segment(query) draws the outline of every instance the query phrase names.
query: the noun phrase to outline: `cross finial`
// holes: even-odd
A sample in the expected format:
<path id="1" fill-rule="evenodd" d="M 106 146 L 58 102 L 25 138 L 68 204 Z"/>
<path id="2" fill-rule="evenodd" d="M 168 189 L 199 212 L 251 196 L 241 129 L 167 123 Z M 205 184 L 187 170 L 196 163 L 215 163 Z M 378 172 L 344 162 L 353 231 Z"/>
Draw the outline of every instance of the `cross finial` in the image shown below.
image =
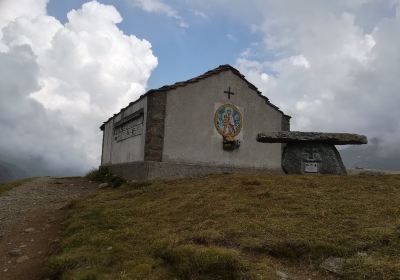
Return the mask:
<path id="1" fill-rule="evenodd" d="M 229 86 L 228 91 L 224 91 L 224 93 L 228 94 L 228 99 L 230 99 L 230 96 L 235 94 L 232 92 L 230 87 Z"/>

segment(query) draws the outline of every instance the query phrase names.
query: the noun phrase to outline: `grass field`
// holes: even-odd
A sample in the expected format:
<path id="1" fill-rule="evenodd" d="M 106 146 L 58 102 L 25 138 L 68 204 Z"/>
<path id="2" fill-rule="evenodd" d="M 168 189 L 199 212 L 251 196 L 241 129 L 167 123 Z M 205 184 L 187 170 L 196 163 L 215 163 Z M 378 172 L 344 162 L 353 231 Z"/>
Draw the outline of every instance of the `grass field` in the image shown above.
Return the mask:
<path id="1" fill-rule="evenodd" d="M 15 181 L 4 183 L 0 183 L 0 196 L 4 195 L 5 193 L 15 187 L 17 187 L 33 179 L 31 178 L 27 179 L 23 179 Z"/>
<path id="2" fill-rule="evenodd" d="M 117 188 L 103 189 L 88 199 L 73 204 L 56 254 L 48 260 L 44 275 L 53 279 L 262 279 L 278 279 L 277 270 L 297 279 L 400 279 L 400 175 L 318 176 L 236 175 L 218 175 L 201 178 L 133 183 Z M 342 257 L 345 261 L 339 274 L 332 274 L 321 268 L 320 264 L 328 257 Z"/>

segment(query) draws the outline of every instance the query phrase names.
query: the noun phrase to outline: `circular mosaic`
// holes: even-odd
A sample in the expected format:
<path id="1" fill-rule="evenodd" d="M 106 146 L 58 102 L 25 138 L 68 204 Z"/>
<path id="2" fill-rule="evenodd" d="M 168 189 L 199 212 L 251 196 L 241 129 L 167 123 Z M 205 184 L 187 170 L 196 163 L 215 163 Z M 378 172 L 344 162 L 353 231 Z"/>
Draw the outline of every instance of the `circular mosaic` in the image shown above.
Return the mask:
<path id="1" fill-rule="evenodd" d="M 225 137 L 230 138 L 237 136 L 240 132 L 242 128 L 242 116 L 238 108 L 231 104 L 224 104 L 217 109 L 214 116 L 214 123 L 216 130 L 217 128 L 218 133 Z"/>

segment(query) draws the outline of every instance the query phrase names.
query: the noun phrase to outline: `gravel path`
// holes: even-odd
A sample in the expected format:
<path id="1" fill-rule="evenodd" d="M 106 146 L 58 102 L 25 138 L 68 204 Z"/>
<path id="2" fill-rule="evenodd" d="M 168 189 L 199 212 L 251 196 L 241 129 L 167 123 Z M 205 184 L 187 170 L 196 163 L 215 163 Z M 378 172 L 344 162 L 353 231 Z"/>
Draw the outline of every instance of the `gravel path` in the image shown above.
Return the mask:
<path id="1" fill-rule="evenodd" d="M 66 216 L 69 203 L 74 200 L 84 197 L 97 189 L 97 185 L 90 183 L 85 180 L 78 178 L 46 178 L 35 179 L 11 190 L 2 196 L 0 196 L 0 279 L 14 280 L 19 279 L 39 279 L 42 265 L 57 241 L 62 227 L 62 222 Z"/>

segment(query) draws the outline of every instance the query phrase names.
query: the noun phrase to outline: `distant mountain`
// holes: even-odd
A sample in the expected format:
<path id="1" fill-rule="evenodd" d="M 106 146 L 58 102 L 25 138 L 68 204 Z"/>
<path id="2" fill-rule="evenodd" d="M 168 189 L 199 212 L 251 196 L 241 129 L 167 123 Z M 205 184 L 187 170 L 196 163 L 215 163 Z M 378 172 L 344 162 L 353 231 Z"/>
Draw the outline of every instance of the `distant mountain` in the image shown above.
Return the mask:
<path id="1" fill-rule="evenodd" d="M 28 177 L 28 175 L 24 170 L 17 166 L 3 161 L 0 161 L 0 182 L 3 182 L 10 181 L 26 177 Z"/>
<path id="2" fill-rule="evenodd" d="M 19 155 L 18 157 L 12 154 L 0 151 L 0 182 L 2 182 L 24 178 L 30 177 L 53 176 L 83 176 L 86 170 L 81 170 L 76 168 L 70 167 L 57 166 L 53 164 L 46 162 L 43 157 L 38 157 L 26 156 L 22 157 Z"/>
<path id="3" fill-rule="evenodd" d="M 351 168 L 376 169 L 385 170 L 400 171 L 400 153 L 391 153 L 383 152 L 384 148 L 381 146 L 381 142 L 376 139 L 372 139 L 371 144 L 358 146 L 351 146 L 339 151 L 341 155 L 346 168 Z"/>

